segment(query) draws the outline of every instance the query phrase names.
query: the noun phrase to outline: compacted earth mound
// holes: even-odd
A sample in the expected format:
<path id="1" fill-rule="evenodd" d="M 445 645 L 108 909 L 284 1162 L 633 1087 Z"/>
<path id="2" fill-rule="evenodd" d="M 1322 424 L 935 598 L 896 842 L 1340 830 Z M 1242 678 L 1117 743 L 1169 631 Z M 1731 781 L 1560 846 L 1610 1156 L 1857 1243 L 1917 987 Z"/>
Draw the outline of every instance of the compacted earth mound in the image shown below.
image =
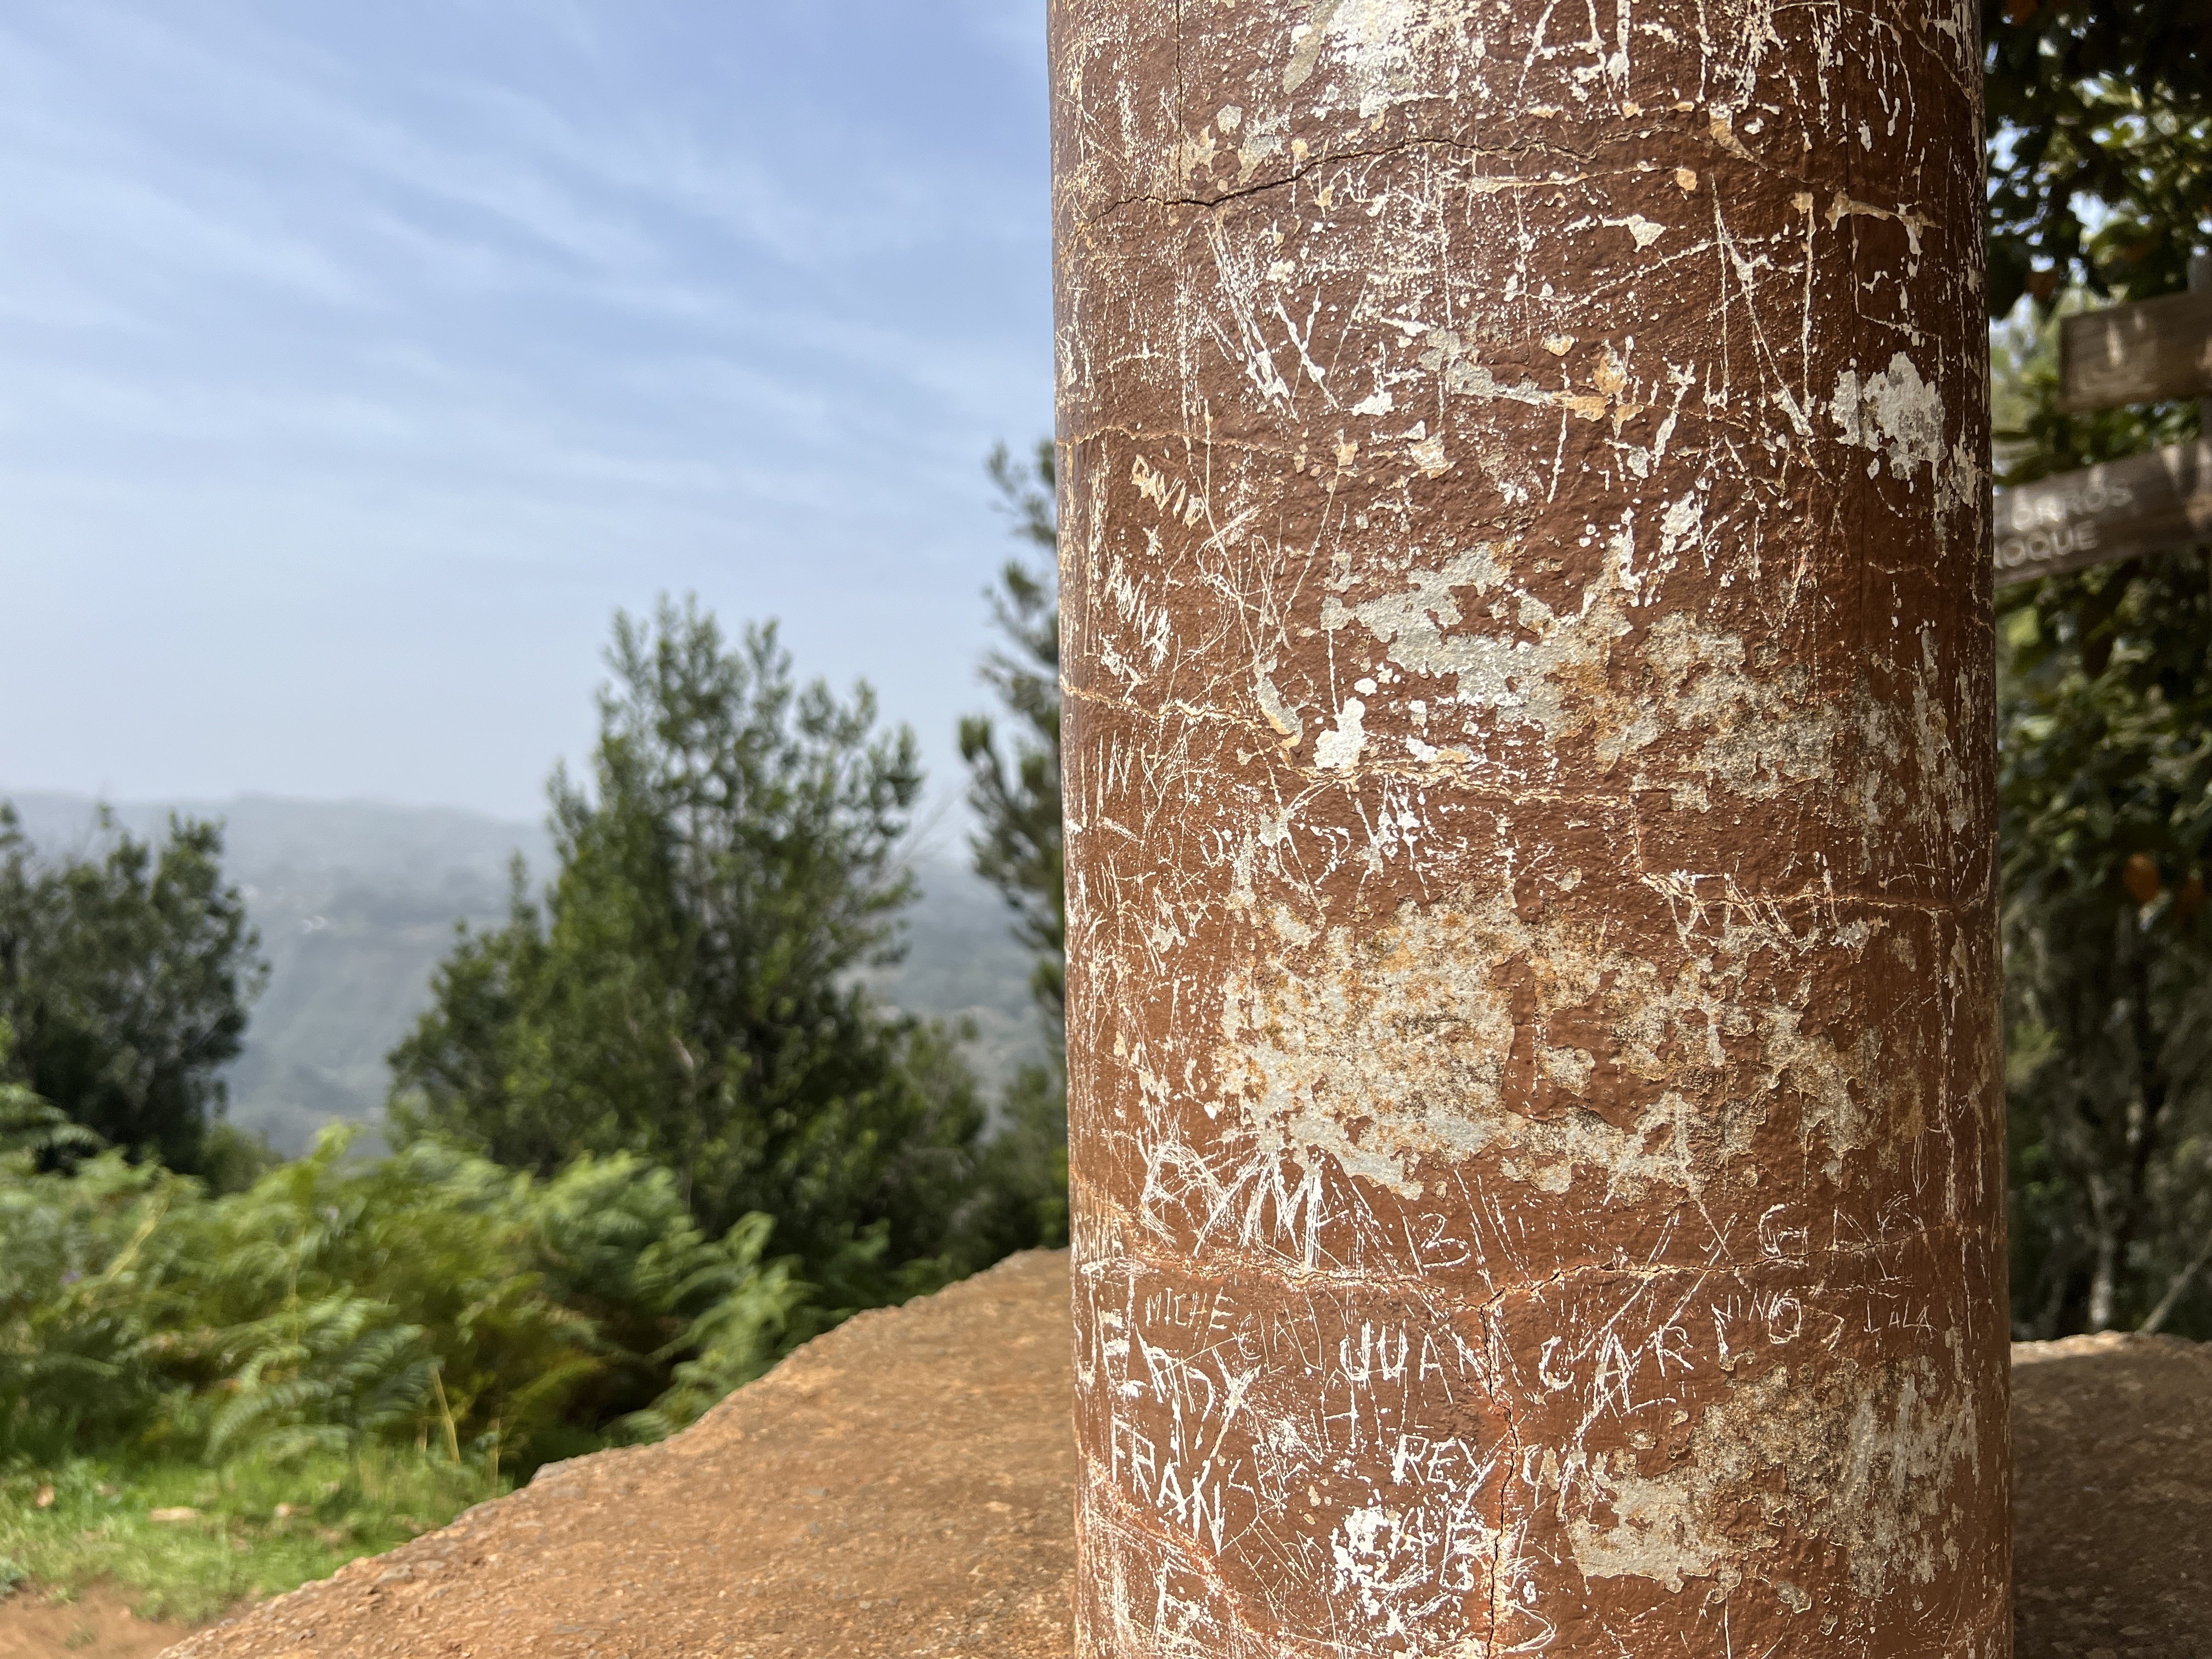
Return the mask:
<path id="1" fill-rule="evenodd" d="M 2166 1337 L 2105 1334 L 2014 1346 L 2012 1423 L 2015 1472 L 2015 1628 L 2018 1659 L 2080 1655 L 2082 1659 L 2212 1659 L 2212 1346 Z"/>
<path id="2" fill-rule="evenodd" d="M 172 1649 L 169 1659 L 1060 1659 L 1068 1653 L 1073 1457 L 1066 1256 L 1038 1252 L 902 1309 L 864 1315 L 808 1346 L 672 1441 L 550 1467 L 526 1490 L 471 1512 L 451 1527 L 267 1604 Z M 2212 1352 L 2172 1339 L 2100 1336 L 2015 1349 L 2019 1659 L 2212 1659 Z"/>
<path id="3" fill-rule="evenodd" d="M 932 1298 L 858 1316 L 811 1343 L 671 1441 L 546 1467 L 526 1489 L 469 1512 L 451 1526 L 270 1602 L 172 1649 L 173 1659 L 868 1659 L 873 1656 L 1064 1656 L 1068 1650 L 1073 1470 L 1066 1267 L 1064 1254 L 1021 1255 Z"/>
<path id="4" fill-rule="evenodd" d="M 0 1601 L 0 1659 L 55 1659 L 56 1656 L 76 1656 L 77 1659 L 150 1659 L 189 1632 L 189 1626 L 137 1618 L 122 1595 L 109 1589 L 97 1588 L 70 1601 L 55 1603 L 31 1595 L 16 1595 Z"/>

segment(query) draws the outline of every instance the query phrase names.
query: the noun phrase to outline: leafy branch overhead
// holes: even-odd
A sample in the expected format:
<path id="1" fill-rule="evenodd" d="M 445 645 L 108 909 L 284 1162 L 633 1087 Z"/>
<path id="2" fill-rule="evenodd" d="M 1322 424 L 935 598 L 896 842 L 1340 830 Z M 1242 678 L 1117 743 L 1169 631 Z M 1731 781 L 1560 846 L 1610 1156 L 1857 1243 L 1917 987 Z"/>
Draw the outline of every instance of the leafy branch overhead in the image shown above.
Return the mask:
<path id="1" fill-rule="evenodd" d="M 2189 254 L 2204 249 L 2212 206 L 2212 11 L 2197 0 L 1982 0 L 1990 149 L 1990 301 L 1992 315 L 2005 316 L 2025 292 L 2047 306 L 2070 286 L 2131 300 L 2183 288 Z"/>

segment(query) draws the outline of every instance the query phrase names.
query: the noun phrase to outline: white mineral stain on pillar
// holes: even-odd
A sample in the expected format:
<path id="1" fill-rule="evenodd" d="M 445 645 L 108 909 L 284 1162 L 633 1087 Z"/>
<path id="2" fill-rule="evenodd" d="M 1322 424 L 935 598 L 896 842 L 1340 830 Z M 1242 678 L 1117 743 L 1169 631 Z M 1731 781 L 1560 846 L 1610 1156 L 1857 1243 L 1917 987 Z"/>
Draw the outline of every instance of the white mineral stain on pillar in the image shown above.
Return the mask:
<path id="1" fill-rule="evenodd" d="M 1320 735 L 1315 742 L 1315 764 L 1323 770 L 1348 770 L 1357 763 L 1365 740 L 1363 727 L 1365 705 L 1358 697 L 1347 698 L 1339 710 L 1334 727 Z"/>

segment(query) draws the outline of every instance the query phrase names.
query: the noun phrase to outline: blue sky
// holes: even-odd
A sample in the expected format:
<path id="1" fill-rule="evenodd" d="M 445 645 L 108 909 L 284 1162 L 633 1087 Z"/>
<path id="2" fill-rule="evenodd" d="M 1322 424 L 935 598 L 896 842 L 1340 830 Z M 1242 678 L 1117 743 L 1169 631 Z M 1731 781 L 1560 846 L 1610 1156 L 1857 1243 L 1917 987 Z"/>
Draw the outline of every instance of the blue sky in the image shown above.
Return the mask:
<path id="1" fill-rule="evenodd" d="M 979 463 L 991 444 L 1048 430 L 1051 392 L 1042 11 L 1039 0 L 15 0 L 0 12 L 0 788 L 76 789 L 133 799 L 259 793 L 444 804 L 534 817 L 550 763 L 584 751 L 611 612 L 694 589 L 726 619 L 780 616 L 803 672 L 874 681 L 889 713 L 916 726 L 940 795 L 955 789 L 952 722 L 987 700 L 973 667 L 987 641 L 981 590 L 1009 547 Z"/>

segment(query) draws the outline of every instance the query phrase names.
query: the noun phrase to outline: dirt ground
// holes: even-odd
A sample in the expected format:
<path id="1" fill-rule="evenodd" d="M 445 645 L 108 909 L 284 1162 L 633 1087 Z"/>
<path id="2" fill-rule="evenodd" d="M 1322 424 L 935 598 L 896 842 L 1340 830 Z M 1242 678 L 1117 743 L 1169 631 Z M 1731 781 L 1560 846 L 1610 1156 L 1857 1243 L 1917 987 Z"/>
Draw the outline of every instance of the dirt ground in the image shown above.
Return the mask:
<path id="1" fill-rule="evenodd" d="M 2212 1659 L 2212 1346 L 2167 1338 L 2106 1334 L 2014 1346 L 2013 1367 L 2015 1480 L 2015 1631 L 2019 1657 Z"/>
<path id="2" fill-rule="evenodd" d="M 1038 1253 L 902 1310 L 865 1315 L 808 1346 L 674 1441 L 551 1467 L 530 1487 L 435 1533 L 185 1641 L 171 1659 L 1060 1659 L 1067 1653 L 1072 1483 L 1066 1257 Z M 2019 1659 L 2212 1659 L 2212 1350 L 2167 1339 L 2101 1336 L 2015 1350 Z M 66 1652 L 66 1612 L 43 1647 L 0 1633 L 0 1659 Z M 101 1639 L 85 1659 L 142 1652 Z"/>
<path id="3" fill-rule="evenodd" d="M 808 1346 L 672 1441 L 548 1467 L 529 1487 L 380 1558 L 365 1560 L 174 1649 L 175 1659 L 368 1659 L 368 1656 L 514 1656 L 514 1659 L 866 1658 L 869 1656 L 994 1656 L 1031 1659 L 1067 1653 L 1073 1454 L 1068 1425 L 1068 1293 L 1064 1255 L 1025 1255 L 907 1309 L 861 1315 Z"/>
<path id="4" fill-rule="evenodd" d="M 118 1594 L 96 1589 L 72 1602 L 57 1606 L 33 1594 L 17 1595 L 0 1602 L 0 1659 L 149 1659 L 191 1633 L 189 1626 L 137 1618 Z"/>

